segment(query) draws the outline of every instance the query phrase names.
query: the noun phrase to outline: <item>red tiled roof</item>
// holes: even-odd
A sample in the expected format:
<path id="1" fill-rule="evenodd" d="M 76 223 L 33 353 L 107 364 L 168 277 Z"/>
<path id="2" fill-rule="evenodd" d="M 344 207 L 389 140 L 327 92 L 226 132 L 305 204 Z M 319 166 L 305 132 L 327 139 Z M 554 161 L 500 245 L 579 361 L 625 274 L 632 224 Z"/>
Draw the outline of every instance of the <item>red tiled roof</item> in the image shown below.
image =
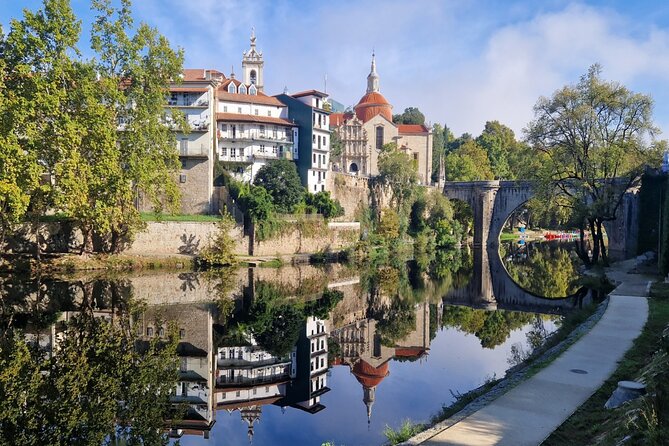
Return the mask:
<path id="1" fill-rule="evenodd" d="M 219 121 L 250 122 L 254 122 L 272 124 L 280 125 L 285 126 L 296 127 L 297 125 L 292 122 L 282 118 L 270 117 L 266 116 L 254 115 L 243 114 L 227 113 L 216 113 L 216 120 Z"/>
<path id="2" fill-rule="evenodd" d="M 352 372 L 360 384 L 361 383 L 364 387 L 371 388 L 377 386 L 389 373 L 388 366 L 388 362 L 384 363 L 377 368 L 374 367 L 363 360 L 359 360 L 354 366 Z"/>
<path id="3" fill-rule="evenodd" d="M 210 72 L 212 78 L 220 77 L 225 80 L 225 75 L 218 70 L 210 69 L 200 69 L 184 69 L 182 73 L 183 75 L 182 80 L 187 82 L 190 81 L 203 81 L 208 80 L 205 78 L 206 70 Z"/>
<path id="4" fill-rule="evenodd" d="M 429 131 L 427 127 L 423 125 L 404 124 L 401 124 L 397 125 L 398 129 L 398 133 L 403 133 L 407 134 L 416 133 L 428 133 Z"/>
<path id="5" fill-rule="evenodd" d="M 346 121 L 352 118 L 354 114 L 350 113 L 334 113 L 330 115 L 330 125 L 335 127 L 341 125 Z"/>
<path id="6" fill-rule="evenodd" d="M 371 92 L 366 94 L 365 94 L 354 108 L 357 116 L 364 123 L 368 121 L 375 116 L 380 114 L 392 123 L 392 106 L 380 92 Z"/>
<path id="7" fill-rule="evenodd" d="M 285 105 L 275 97 L 269 96 L 259 91 L 258 91 L 256 95 L 235 93 L 228 93 L 227 88 L 230 83 L 234 83 L 238 87 L 242 83 L 236 79 L 227 79 L 218 87 L 217 92 L 218 99 L 233 102 L 248 103 L 281 107 L 285 107 Z"/>
<path id="8" fill-rule="evenodd" d="M 308 90 L 296 93 L 291 95 L 293 97 L 299 97 L 313 95 L 318 96 L 322 98 L 328 96 L 328 94 L 326 93 L 321 92 L 317 90 L 311 89 L 313 90 Z"/>
<path id="9" fill-rule="evenodd" d="M 426 353 L 426 349 L 421 347 L 396 347 L 395 350 L 395 357 L 417 357 L 421 356 Z"/>

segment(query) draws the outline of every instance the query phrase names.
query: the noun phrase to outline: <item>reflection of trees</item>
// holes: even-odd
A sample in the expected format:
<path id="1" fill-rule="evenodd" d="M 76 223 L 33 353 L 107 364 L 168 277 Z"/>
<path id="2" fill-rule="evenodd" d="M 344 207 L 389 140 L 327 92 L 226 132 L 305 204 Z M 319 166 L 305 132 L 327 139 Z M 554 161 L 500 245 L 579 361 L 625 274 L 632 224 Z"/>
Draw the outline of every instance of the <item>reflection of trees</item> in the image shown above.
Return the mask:
<path id="1" fill-rule="evenodd" d="M 373 312 L 370 316 L 377 321 L 377 334 L 380 336 L 382 345 L 393 347 L 399 341 L 403 339 L 411 333 L 416 327 L 416 316 L 414 304 L 406 300 L 395 298 L 390 304 L 382 307 L 379 311 Z"/>
<path id="2" fill-rule="evenodd" d="M 135 341 L 135 328 L 128 313 L 118 314 L 113 322 L 82 312 L 60 328 L 54 355 L 48 355 L 36 345 L 28 341 L 21 330 L 15 330 L 1 340 L 0 352 L 0 444 L 101 444 L 118 441 L 128 444 L 167 444 L 168 440 L 163 430 L 164 420 L 171 418 L 169 398 L 176 384 L 178 373 L 176 350 L 177 340 L 173 333 L 166 339 L 153 338 L 140 352 Z"/>
<path id="3" fill-rule="evenodd" d="M 523 253 L 514 249 L 512 245 L 508 245 L 502 249 L 500 253 L 511 278 L 520 286 L 530 292 L 545 297 L 564 297 L 574 293 L 577 289 L 576 282 L 578 275 L 575 264 L 568 251 L 561 247 L 552 245 L 548 243 L 534 243 L 528 245 Z"/>
<path id="4" fill-rule="evenodd" d="M 456 328 L 467 333 L 474 334 L 480 341 L 483 348 L 493 348 L 503 343 L 508 339 L 510 332 L 523 326 L 531 322 L 534 314 L 501 310 L 489 310 L 477 309 L 461 306 L 450 306 L 446 305 L 444 308 L 442 322 L 443 326 Z"/>

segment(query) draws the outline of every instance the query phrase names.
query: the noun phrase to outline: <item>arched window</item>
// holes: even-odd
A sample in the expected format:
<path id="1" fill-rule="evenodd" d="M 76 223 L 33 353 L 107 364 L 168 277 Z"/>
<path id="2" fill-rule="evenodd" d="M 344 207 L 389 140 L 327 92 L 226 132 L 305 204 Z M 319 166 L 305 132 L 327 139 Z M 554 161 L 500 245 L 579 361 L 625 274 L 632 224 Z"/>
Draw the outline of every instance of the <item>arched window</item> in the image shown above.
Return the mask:
<path id="1" fill-rule="evenodd" d="M 384 136 L 384 130 L 383 126 L 379 126 L 377 127 L 376 128 L 376 149 L 378 150 L 382 150 L 383 146 Z"/>
<path id="2" fill-rule="evenodd" d="M 351 163 L 351 164 L 349 168 L 349 172 L 352 173 L 357 173 L 359 171 L 358 167 L 356 163 Z"/>
<path id="3" fill-rule="evenodd" d="M 254 85 L 256 84 L 257 79 L 257 75 L 255 70 L 251 70 L 250 75 L 250 83 Z"/>
<path id="4" fill-rule="evenodd" d="M 257 89 L 254 84 L 250 85 L 249 90 L 248 90 L 250 95 L 256 95 L 257 93 Z"/>
<path id="5" fill-rule="evenodd" d="M 247 89 L 245 85 L 243 84 L 242 83 L 239 87 L 239 94 L 247 94 Z"/>
<path id="6" fill-rule="evenodd" d="M 236 93 L 237 91 L 235 84 L 231 82 L 228 86 L 228 93 Z"/>

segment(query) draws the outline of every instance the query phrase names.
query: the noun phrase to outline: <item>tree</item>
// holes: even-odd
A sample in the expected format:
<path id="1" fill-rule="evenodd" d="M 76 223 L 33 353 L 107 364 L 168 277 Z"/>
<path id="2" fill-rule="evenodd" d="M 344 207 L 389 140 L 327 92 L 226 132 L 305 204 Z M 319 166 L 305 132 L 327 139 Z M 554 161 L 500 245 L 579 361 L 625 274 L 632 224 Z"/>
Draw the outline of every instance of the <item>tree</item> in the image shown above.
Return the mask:
<path id="1" fill-rule="evenodd" d="M 423 113 L 417 108 L 413 107 L 409 107 L 404 110 L 403 114 L 393 115 L 393 123 L 398 124 L 414 124 L 425 125 L 425 117 Z"/>
<path id="2" fill-rule="evenodd" d="M 433 137 L 432 154 L 432 181 L 438 181 L 439 169 L 441 159 L 445 156 L 445 140 L 444 129 L 439 123 L 435 123 L 432 128 Z"/>
<path id="3" fill-rule="evenodd" d="M 398 149 L 394 143 L 390 143 L 385 145 L 378 159 L 379 179 L 383 185 L 389 186 L 392 193 L 392 202 L 395 207 L 401 210 L 410 199 L 418 182 L 418 175 L 416 162 L 405 152 Z"/>
<path id="4" fill-rule="evenodd" d="M 510 153 L 516 149 L 517 143 L 514 133 L 511 129 L 496 121 L 487 121 L 482 133 L 476 140 L 477 144 L 487 152 L 492 171 L 495 177 L 505 179 L 515 179 L 515 174 L 511 168 L 509 161 Z"/>
<path id="5" fill-rule="evenodd" d="M 339 134 L 336 130 L 330 131 L 330 154 L 331 158 L 335 158 L 336 159 L 340 157 L 343 153 L 344 145 Z"/>
<path id="6" fill-rule="evenodd" d="M 450 181 L 463 181 L 490 180 L 494 177 L 492 171 L 486 152 L 473 140 L 468 140 L 446 156 L 444 163 L 445 169 L 446 179 Z"/>
<path id="7" fill-rule="evenodd" d="M 601 253 L 604 264 L 608 262 L 603 234 L 603 222 L 614 220 L 625 191 L 639 180 L 643 165 L 649 154 L 647 137 L 655 134 L 656 129 L 652 121 L 652 100 L 650 96 L 635 93 L 616 82 L 608 82 L 601 79 L 601 67 L 594 64 L 576 85 L 568 85 L 555 92 L 551 98 L 540 98 L 534 108 L 534 119 L 525 130 L 527 138 L 537 152 L 546 155 L 546 163 L 540 173 L 546 199 L 554 194 L 564 198 L 563 205 L 572 211 L 580 223 L 580 241 L 577 245 L 577 253 L 587 266 L 597 262 Z M 584 233 L 588 227 L 593 241 L 592 258 L 588 255 Z"/>
<path id="8" fill-rule="evenodd" d="M 256 223 L 262 222 L 270 220 L 273 215 L 275 208 L 272 197 L 263 186 L 252 186 L 239 195 L 239 201 L 240 205 L 247 215 Z"/>
<path id="9" fill-rule="evenodd" d="M 260 168 L 254 179 L 254 185 L 261 186 L 266 189 L 271 196 L 274 204 L 279 212 L 291 213 L 293 209 L 303 198 L 305 190 L 301 183 L 295 164 L 291 161 L 284 159 L 272 161 Z"/>
<path id="10" fill-rule="evenodd" d="M 322 191 L 315 194 L 306 193 L 305 198 L 306 204 L 315 208 L 317 212 L 323 215 L 327 219 L 339 217 L 344 214 L 344 210 L 339 201 L 331 199 L 329 191 Z"/>

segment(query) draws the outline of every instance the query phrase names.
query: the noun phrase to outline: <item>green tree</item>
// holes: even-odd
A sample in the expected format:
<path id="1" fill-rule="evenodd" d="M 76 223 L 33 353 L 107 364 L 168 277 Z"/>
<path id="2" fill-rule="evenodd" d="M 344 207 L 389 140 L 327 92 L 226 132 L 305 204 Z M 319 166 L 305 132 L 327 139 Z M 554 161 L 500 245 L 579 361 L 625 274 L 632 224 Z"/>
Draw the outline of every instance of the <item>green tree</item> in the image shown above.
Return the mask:
<path id="1" fill-rule="evenodd" d="M 204 249 L 197 258 L 198 263 L 207 266 L 229 266 L 236 263 L 236 257 L 234 253 L 236 241 L 229 233 L 235 228 L 235 221 L 229 213 L 225 212 L 221 214 L 221 218 L 217 223 L 217 233 L 210 246 Z"/>
<path id="2" fill-rule="evenodd" d="M 494 177 L 487 154 L 474 140 L 468 140 L 450 153 L 444 160 L 446 179 L 450 181 L 463 181 L 490 180 Z"/>
<path id="3" fill-rule="evenodd" d="M 344 144 L 339 135 L 337 131 L 334 130 L 330 132 L 330 156 L 335 159 L 337 159 L 343 154 Z"/>
<path id="4" fill-rule="evenodd" d="M 517 143 L 514 133 L 511 129 L 496 121 L 487 121 L 482 133 L 476 140 L 477 144 L 487 153 L 492 171 L 495 177 L 506 179 L 515 179 L 515 174 L 511 168 L 509 160 L 510 153 L 516 149 Z"/>
<path id="5" fill-rule="evenodd" d="M 418 175 L 416 162 L 412 159 L 410 155 L 403 151 L 398 149 L 394 143 L 385 145 L 378 159 L 379 179 L 382 184 L 389 187 L 392 193 L 392 203 L 396 208 L 401 210 L 410 201 L 415 188 L 418 183 Z"/>
<path id="6" fill-rule="evenodd" d="M 425 125 L 425 117 L 423 113 L 417 108 L 413 107 L 409 107 L 404 110 L 403 114 L 393 115 L 393 123 L 398 124 L 414 124 Z"/>
<path id="7" fill-rule="evenodd" d="M 263 186 L 272 197 L 273 202 L 279 212 L 284 212 L 289 213 L 293 211 L 294 206 L 298 204 L 303 198 L 305 190 L 301 183 L 295 164 L 291 161 L 284 159 L 272 161 L 261 167 L 255 177 L 254 182 L 255 186 Z"/>
<path id="8" fill-rule="evenodd" d="M 252 186 L 239 195 L 239 201 L 240 205 L 247 215 L 256 223 L 270 220 L 274 213 L 275 208 L 272 197 L 263 186 Z"/>
<path id="9" fill-rule="evenodd" d="M 432 128 L 433 139 L 432 150 L 432 181 L 438 181 L 440 161 L 445 155 L 445 150 L 446 144 L 444 130 L 445 130 L 439 123 L 435 123 Z"/>
<path id="10" fill-rule="evenodd" d="M 551 98 L 540 98 L 534 108 L 534 118 L 526 130 L 527 138 L 537 152 L 545 154 L 547 161 L 541 171 L 545 200 L 557 195 L 566 198 L 563 205 L 569 207 L 578 219 L 581 232 L 577 253 L 586 265 L 597 262 L 601 253 L 604 264 L 608 262 L 603 234 L 603 222 L 614 220 L 626 189 L 638 182 L 644 164 L 650 153 L 646 138 L 656 132 L 652 119 L 652 100 L 650 96 L 634 93 L 618 83 L 605 81 L 600 78 L 601 70 L 600 65 L 593 65 L 577 84 L 566 86 L 554 93 Z M 592 258 L 588 255 L 584 233 L 587 227 L 593 241 Z"/>
<path id="11" fill-rule="evenodd" d="M 317 212 L 323 215 L 326 219 L 335 218 L 344 215 L 344 210 L 339 201 L 331 198 L 329 191 L 322 191 L 315 194 L 306 193 L 305 198 L 306 204 L 315 208 Z"/>

